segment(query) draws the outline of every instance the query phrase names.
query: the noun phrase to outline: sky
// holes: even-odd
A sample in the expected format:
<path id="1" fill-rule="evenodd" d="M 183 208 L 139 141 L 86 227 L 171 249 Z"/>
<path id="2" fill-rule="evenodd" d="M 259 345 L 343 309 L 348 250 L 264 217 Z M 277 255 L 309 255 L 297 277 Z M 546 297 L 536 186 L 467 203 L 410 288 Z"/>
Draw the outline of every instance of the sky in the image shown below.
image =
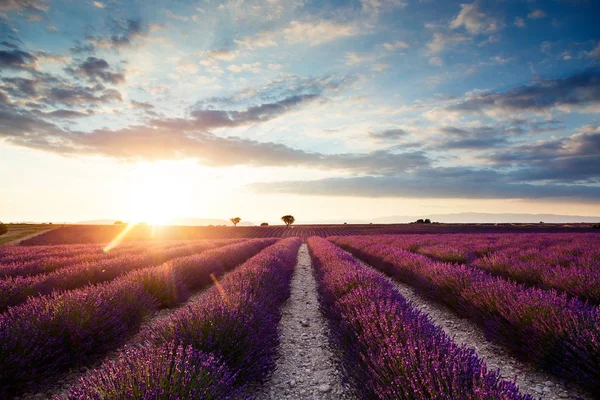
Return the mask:
<path id="1" fill-rule="evenodd" d="M 0 0 L 0 221 L 75 221 L 107 218 L 163 223 L 174 217 L 230 218 L 236 215 L 253 222 L 277 221 L 281 215 L 294 214 L 298 223 L 402 215 L 421 215 L 460 212 L 546 213 L 600 216 L 600 3 L 593 0 L 507 0 L 499 1 L 383 0 L 329 1 L 325 0 L 125 1 Z"/>

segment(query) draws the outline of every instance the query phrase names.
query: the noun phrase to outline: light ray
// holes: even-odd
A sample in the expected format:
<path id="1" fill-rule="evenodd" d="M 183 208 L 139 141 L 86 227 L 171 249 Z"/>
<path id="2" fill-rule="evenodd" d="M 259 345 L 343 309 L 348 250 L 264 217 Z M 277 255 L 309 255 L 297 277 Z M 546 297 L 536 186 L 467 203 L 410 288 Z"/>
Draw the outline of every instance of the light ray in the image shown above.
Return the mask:
<path id="1" fill-rule="evenodd" d="M 121 243 L 125 237 L 129 232 L 136 224 L 135 223 L 131 223 L 127 225 L 127 227 L 120 232 L 103 250 L 106 254 L 107 253 Z"/>

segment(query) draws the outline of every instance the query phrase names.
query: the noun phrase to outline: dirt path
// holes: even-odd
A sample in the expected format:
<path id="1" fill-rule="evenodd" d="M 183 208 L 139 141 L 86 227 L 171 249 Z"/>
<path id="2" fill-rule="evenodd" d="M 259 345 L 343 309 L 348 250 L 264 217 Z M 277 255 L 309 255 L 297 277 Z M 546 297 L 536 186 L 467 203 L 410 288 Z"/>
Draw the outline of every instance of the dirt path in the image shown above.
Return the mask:
<path id="1" fill-rule="evenodd" d="M 50 229 L 40 230 L 23 237 L 10 241 L 4 244 L 5 245 L 19 245 L 21 242 L 37 236 L 47 232 L 49 232 L 59 228 L 52 228 Z"/>
<path id="2" fill-rule="evenodd" d="M 280 355 L 277 365 L 277 369 L 269 382 L 255 394 L 258 400 L 278 399 L 354 399 L 349 389 L 341 385 L 341 375 L 336 366 L 333 355 L 328 347 L 327 330 L 327 324 L 318 307 L 316 284 L 307 245 L 303 244 L 300 248 L 297 262 L 291 285 L 291 297 L 285 305 L 280 325 L 281 342 Z"/>
<path id="3" fill-rule="evenodd" d="M 592 397 L 572 386 L 567 386 L 554 376 L 536 369 L 516 359 L 503 347 L 485 339 L 483 332 L 476 324 L 455 314 L 449 307 L 438 303 L 419 294 L 409 285 L 390 279 L 402 296 L 413 302 L 417 309 L 429 315 L 434 323 L 442 328 L 447 335 L 460 345 L 464 344 L 476 350 L 480 358 L 485 361 L 489 369 L 499 369 L 502 378 L 509 380 L 515 380 L 521 391 L 530 394 L 536 398 L 541 398 L 545 400 L 576 399 L 592 400 Z M 373 268 L 368 265 L 360 262 L 368 268 Z"/>

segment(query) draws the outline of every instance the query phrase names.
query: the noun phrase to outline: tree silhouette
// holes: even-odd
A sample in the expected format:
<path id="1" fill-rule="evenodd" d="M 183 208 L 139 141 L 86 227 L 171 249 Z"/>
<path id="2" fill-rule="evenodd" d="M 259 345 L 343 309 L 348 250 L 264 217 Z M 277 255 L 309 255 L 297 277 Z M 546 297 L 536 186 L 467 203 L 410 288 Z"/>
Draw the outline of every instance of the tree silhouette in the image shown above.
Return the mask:
<path id="1" fill-rule="evenodd" d="M 230 218 L 230 221 L 235 225 L 233 226 L 237 226 L 237 225 L 241 220 L 241 218 L 239 217 L 233 217 L 235 218 Z"/>
<path id="2" fill-rule="evenodd" d="M 288 227 L 295 222 L 295 218 L 291 215 L 286 215 L 282 217 L 281 218 L 281 219 Z"/>
<path id="3" fill-rule="evenodd" d="M 262 226 L 268 226 L 270 225 L 266 222 L 263 222 L 259 225 Z"/>
<path id="4" fill-rule="evenodd" d="M 0 222 L 0 235 L 2 235 L 8 232 L 8 228 L 4 223 Z"/>

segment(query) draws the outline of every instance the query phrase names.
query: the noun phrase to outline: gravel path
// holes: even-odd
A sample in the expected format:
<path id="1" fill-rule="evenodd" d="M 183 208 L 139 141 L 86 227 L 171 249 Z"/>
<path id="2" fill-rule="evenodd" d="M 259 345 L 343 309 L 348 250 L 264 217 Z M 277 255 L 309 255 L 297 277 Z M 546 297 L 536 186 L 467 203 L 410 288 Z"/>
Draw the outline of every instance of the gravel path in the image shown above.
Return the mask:
<path id="1" fill-rule="evenodd" d="M 541 398 L 545 400 L 576 399 L 592 400 L 593 398 L 576 387 L 566 385 L 554 376 L 536 369 L 529 365 L 518 360 L 503 347 L 487 340 L 479 327 L 474 323 L 457 315 L 448 307 L 432 300 L 418 293 L 409 285 L 390 279 L 400 293 L 407 299 L 413 302 L 416 308 L 429 315 L 434 323 L 442 328 L 447 335 L 460 345 L 464 344 L 476 350 L 480 358 L 484 360 L 490 369 L 499 369 L 502 378 L 509 380 L 515 380 L 521 391 L 530 394 L 536 398 Z M 367 268 L 371 267 L 361 261 Z"/>
<path id="2" fill-rule="evenodd" d="M 316 284 L 307 245 L 303 244 L 300 248 L 297 263 L 291 284 L 291 296 L 283 308 L 283 314 L 280 324 L 281 346 L 277 368 L 269 382 L 254 395 L 260 400 L 273 399 L 354 399 L 349 388 L 341 385 L 341 374 L 338 370 L 334 356 L 328 347 L 327 324 L 318 307 Z"/>

